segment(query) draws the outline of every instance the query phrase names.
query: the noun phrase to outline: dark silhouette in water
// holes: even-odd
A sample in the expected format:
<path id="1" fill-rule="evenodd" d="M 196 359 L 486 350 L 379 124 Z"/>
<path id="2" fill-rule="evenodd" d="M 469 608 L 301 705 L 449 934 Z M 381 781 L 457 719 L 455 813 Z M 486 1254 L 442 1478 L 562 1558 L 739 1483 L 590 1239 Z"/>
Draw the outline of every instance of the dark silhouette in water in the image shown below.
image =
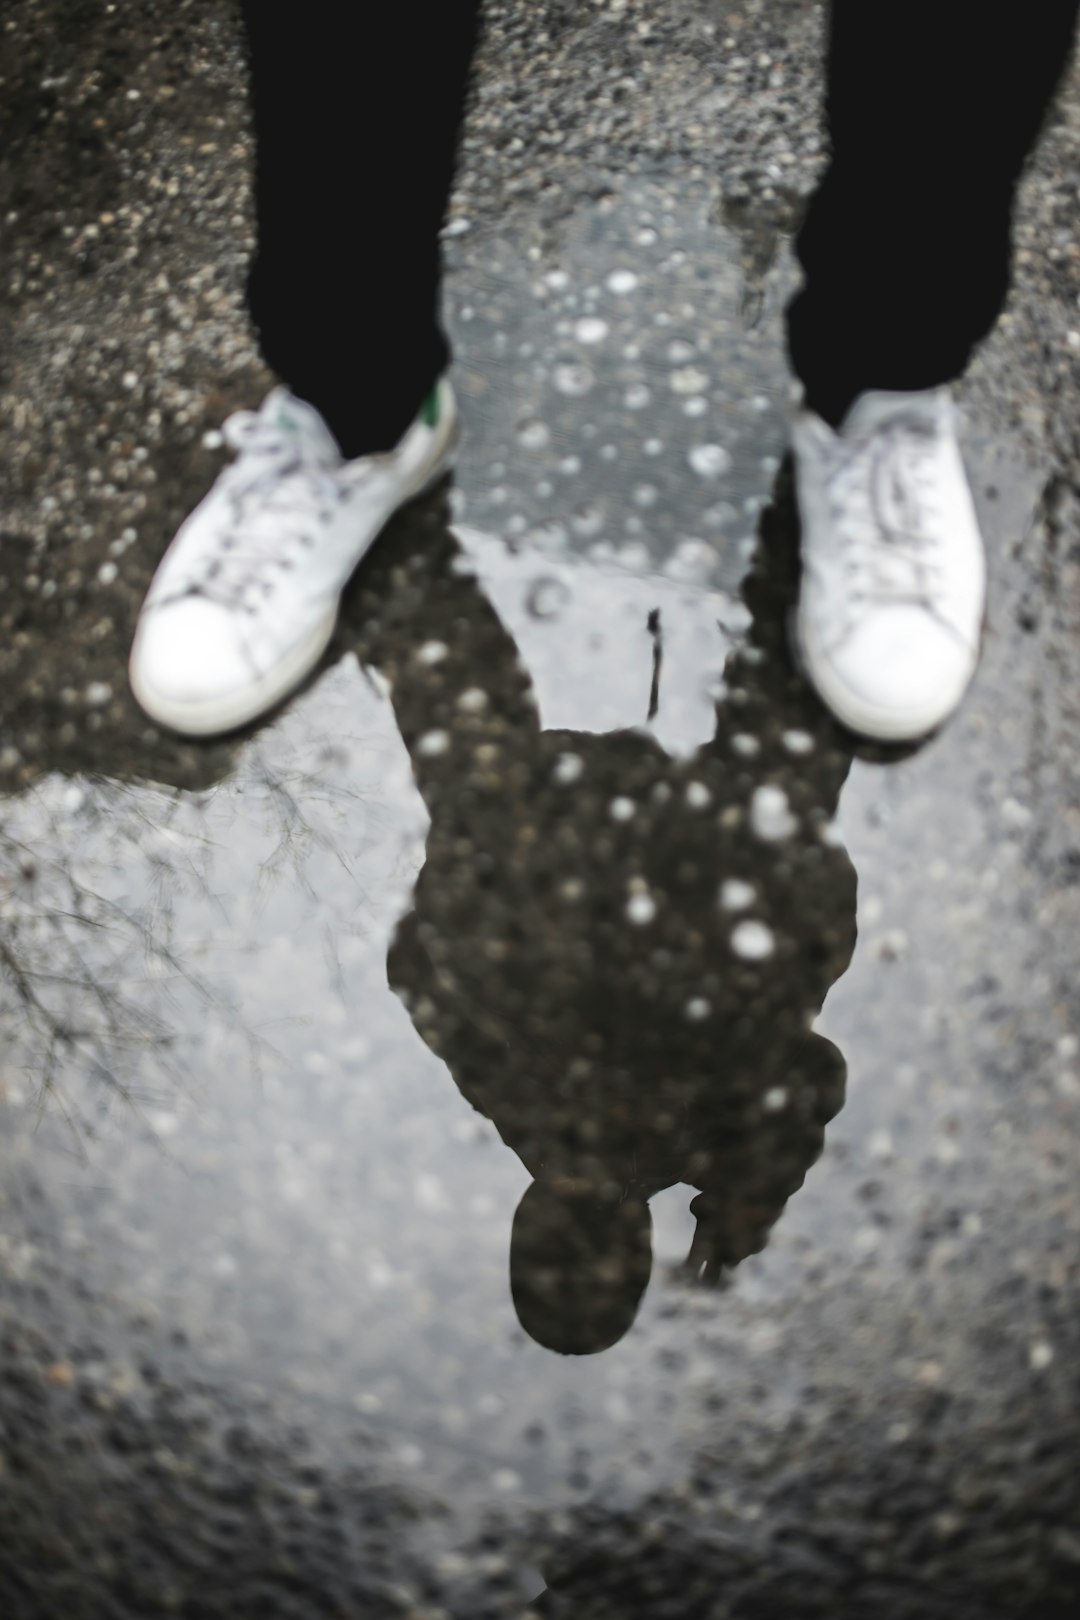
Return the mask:
<path id="1" fill-rule="evenodd" d="M 651 1270 L 650 1196 L 678 1182 L 699 1190 L 691 1205 L 698 1224 L 686 1268 L 711 1284 L 757 1250 L 822 1148 L 825 1126 L 844 1101 L 845 1065 L 837 1048 L 809 1028 L 830 987 L 848 966 L 855 940 L 855 870 L 829 831 L 852 752 L 788 665 L 783 618 L 793 596 L 794 520 L 783 473 L 780 496 L 763 517 L 761 541 L 742 590 L 753 620 L 747 640 L 729 657 L 713 740 L 689 760 L 674 762 L 644 730 L 599 734 L 541 731 L 529 681 L 504 630 L 445 524 L 420 534 L 412 555 L 395 552 L 393 605 L 363 652 L 391 681 L 393 703 L 431 819 L 426 862 L 389 954 L 388 976 L 428 1046 L 445 1060 L 463 1096 L 492 1122 L 534 1178 L 513 1221 L 509 1276 L 520 1323 L 537 1342 L 564 1353 L 592 1353 L 616 1343 L 631 1326 Z"/>

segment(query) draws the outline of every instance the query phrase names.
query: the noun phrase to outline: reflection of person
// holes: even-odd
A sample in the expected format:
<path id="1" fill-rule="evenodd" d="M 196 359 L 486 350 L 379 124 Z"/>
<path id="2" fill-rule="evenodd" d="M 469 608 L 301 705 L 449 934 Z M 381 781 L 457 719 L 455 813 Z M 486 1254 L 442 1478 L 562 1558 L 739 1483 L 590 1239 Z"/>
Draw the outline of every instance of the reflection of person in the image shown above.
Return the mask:
<path id="1" fill-rule="evenodd" d="M 675 764 L 646 732 L 543 732 L 514 645 L 460 562 L 452 537 L 417 549 L 425 567 L 369 655 L 389 679 L 398 722 L 431 816 L 426 863 L 390 954 L 388 974 L 425 1041 L 444 1059 L 464 1096 L 493 1122 L 534 1178 L 514 1218 L 510 1282 L 520 1320 L 535 1340 L 568 1353 L 598 1350 L 620 1338 L 632 1321 L 651 1266 L 649 1197 L 681 1181 L 701 1190 L 692 1205 L 699 1226 L 687 1265 L 710 1281 L 757 1249 L 822 1146 L 824 1126 L 843 1101 L 844 1065 L 837 1049 L 809 1026 L 850 957 L 855 935 L 855 874 L 843 850 L 825 836 L 851 758 L 783 657 L 780 519 L 769 512 L 771 570 L 752 572 L 743 591 L 754 618 L 749 645 L 729 660 L 714 740 L 690 760 Z M 396 613 L 404 611 L 418 638 L 406 648 Z"/>
<path id="2" fill-rule="evenodd" d="M 267 711 L 316 665 L 330 638 L 342 585 L 390 515 L 447 467 L 457 429 L 447 344 L 440 325 L 438 231 L 447 204 L 480 0 L 360 8 L 309 0 L 301 29 L 283 0 L 244 0 L 254 82 L 259 252 L 250 281 L 250 306 L 267 362 L 288 384 L 225 428 L 239 456 L 180 532 L 153 584 L 136 633 L 130 673 L 137 698 L 156 720 L 191 735 L 226 731 Z M 828 105 L 833 158 L 798 241 L 806 284 L 789 311 L 790 356 L 806 398 L 793 423 L 806 572 L 796 625 L 801 662 L 827 705 L 851 729 L 884 740 L 916 739 L 935 728 L 958 704 L 975 668 L 985 593 L 983 548 L 960 460 L 948 387 L 997 316 L 1008 286 L 1010 212 L 1017 178 L 1065 59 L 1080 0 L 945 6 L 925 0 L 889 7 L 833 0 Z"/>

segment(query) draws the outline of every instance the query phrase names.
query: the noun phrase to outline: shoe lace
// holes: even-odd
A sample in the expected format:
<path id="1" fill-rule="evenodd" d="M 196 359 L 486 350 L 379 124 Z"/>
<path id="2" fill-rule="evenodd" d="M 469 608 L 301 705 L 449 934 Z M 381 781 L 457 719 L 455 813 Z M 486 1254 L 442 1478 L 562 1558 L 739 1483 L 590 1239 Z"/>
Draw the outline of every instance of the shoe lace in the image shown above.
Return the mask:
<path id="1" fill-rule="evenodd" d="M 844 447 L 828 482 L 835 530 L 844 545 L 845 563 L 851 576 L 849 594 L 853 603 L 914 604 L 941 618 L 942 548 L 944 525 L 937 499 L 940 476 L 936 464 L 940 438 L 934 426 L 920 419 L 901 417 Z"/>
<path id="2" fill-rule="evenodd" d="M 238 452 L 236 461 L 221 474 L 219 486 L 229 505 L 229 521 L 200 555 L 193 557 L 184 592 L 201 596 L 233 609 L 256 612 L 256 598 L 272 594 L 284 573 L 294 568 L 297 551 L 315 546 L 317 528 L 327 522 L 348 491 L 339 475 L 340 467 L 327 459 L 326 449 L 304 432 L 281 426 L 263 412 L 240 411 L 226 419 L 223 432 L 227 445 Z M 350 487 L 355 487 L 356 475 L 352 468 Z"/>

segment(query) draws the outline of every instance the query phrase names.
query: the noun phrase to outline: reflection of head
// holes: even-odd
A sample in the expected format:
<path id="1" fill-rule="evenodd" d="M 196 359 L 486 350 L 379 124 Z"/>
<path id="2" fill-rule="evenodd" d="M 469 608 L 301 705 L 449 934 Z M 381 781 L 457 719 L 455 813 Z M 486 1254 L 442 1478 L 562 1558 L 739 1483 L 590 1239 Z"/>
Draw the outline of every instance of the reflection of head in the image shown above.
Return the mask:
<path id="1" fill-rule="evenodd" d="M 647 1204 L 638 1199 L 619 1203 L 598 1198 L 594 1188 L 583 1192 L 538 1180 L 525 1191 L 515 1215 L 510 1248 L 510 1284 L 516 1312 L 523 1328 L 540 1346 L 565 1355 L 582 1355 L 600 1352 L 617 1343 L 631 1327 L 652 1270 L 651 1219 Z"/>

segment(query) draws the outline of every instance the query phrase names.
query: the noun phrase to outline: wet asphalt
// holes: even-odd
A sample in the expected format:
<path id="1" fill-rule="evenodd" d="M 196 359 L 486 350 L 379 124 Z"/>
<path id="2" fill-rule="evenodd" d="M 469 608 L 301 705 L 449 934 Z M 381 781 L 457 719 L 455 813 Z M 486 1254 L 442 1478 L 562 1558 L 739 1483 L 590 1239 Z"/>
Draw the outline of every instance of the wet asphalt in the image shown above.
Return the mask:
<path id="1" fill-rule="evenodd" d="M 292 704 L 248 735 L 194 747 L 151 728 L 128 696 L 124 669 L 135 613 L 162 548 L 223 461 L 214 432 L 268 385 L 243 315 L 250 159 L 236 19 L 224 0 L 181 0 L 160 17 L 88 0 L 16 0 L 0 28 L 0 1615 L 27 1617 L 643 1617 L 1072 1616 L 1080 1591 L 1080 1010 L 1076 990 L 1080 881 L 1080 520 L 1077 499 L 1080 94 L 1073 74 L 1023 187 L 1013 299 L 961 390 L 965 454 L 990 553 L 992 612 L 971 698 L 946 733 L 904 756 L 861 748 L 829 721 L 791 668 L 783 632 L 798 573 L 781 315 L 794 280 L 789 237 L 819 169 L 822 7 L 799 0 L 492 4 L 444 251 L 464 440 L 454 479 L 395 522 L 353 580 L 326 664 Z"/>

